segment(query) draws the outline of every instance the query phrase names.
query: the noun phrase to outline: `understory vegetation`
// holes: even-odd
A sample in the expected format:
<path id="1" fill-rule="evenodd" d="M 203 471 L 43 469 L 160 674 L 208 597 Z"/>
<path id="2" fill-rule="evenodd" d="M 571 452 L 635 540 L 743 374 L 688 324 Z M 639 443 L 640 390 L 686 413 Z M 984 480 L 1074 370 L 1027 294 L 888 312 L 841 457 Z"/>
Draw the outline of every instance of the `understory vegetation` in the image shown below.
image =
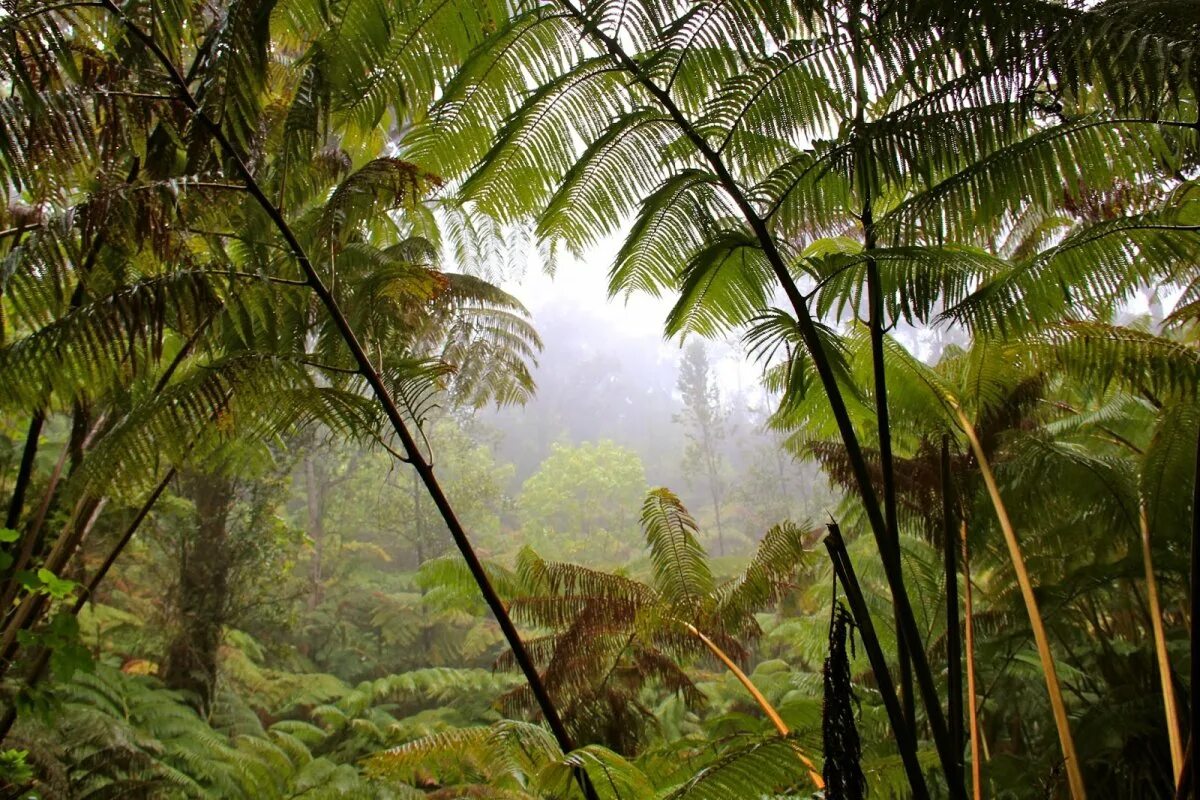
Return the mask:
<path id="1" fill-rule="evenodd" d="M 3 0 L 0 4 L 0 649 L 0 798 L 400 798 L 771 800 L 775 798 L 1181 798 L 1195 796 L 1200 425 L 1200 12 L 1194 0 L 316 0 Z M 604 269 L 612 301 L 660 300 L 667 360 L 586 316 L 603 298 L 562 299 L 542 317 L 521 302 L 521 275 Z"/>

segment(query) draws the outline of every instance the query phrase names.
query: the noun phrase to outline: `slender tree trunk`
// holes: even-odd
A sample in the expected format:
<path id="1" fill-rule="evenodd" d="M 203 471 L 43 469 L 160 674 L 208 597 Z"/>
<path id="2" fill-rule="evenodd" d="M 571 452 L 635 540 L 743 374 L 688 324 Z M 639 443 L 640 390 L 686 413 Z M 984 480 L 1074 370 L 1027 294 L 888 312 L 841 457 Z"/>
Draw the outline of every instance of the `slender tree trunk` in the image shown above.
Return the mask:
<path id="1" fill-rule="evenodd" d="M 1048 637 L 1021 549 L 986 455 L 970 420 L 955 402 L 953 408 L 975 455 L 1005 540 L 1029 618 L 1042 667 L 1055 723 L 1063 754 L 1070 792 L 1074 800 L 1085 800 L 1086 792 L 1057 672 Z"/>
<path id="2" fill-rule="evenodd" d="M 320 604 L 323 598 L 323 561 L 325 538 L 323 523 L 324 490 L 318 479 L 314 455 L 310 453 L 305 459 L 305 472 L 307 519 L 307 530 L 313 544 L 313 553 L 309 567 L 309 592 L 307 600 L 308 611 L 314 611 Z"/>
<path id="3" fill-rule="evenodd" d="M 717 533 L 718 547 L 718 553 L 721 557 L 725 555 L 725 551 L 721 513 L 721 504 L 720 500 L 718 479 L 715 468 L 710 468 L 710 487 L 715 519 L 715 525 Z"/>
<path id="4" fill-rule="evenodd" d="M 959 772 L 955 777 L 960 785 L 963 780 L 963 762 L 962 642 L 959 617 L 957 547 L 957 528 L 955 521 L 953 489 L 948 435 L 943 435 L 941 446 L 941 490 L 943 509 L 943 523 L 942 527 L 946 589 L 945 601 L 948 708 L 947 717 L 951 742 L 959 759 L 956 764 Z"/>
<path id="5" fill-rule="evenodd" d="M 848 22 L 853 43 L 856 94 L 854 122 L 856 149 L 855 175 L 859 177 L 859 191 L 862 196 L 861 221 L 867 281 L 868 325 L 870 339 L 884 516 L 891 551 L 881 553 L 881 557 L 891 559 L 893 569 L 900 579 L 903 592 L 903 567 L 895 489 L 894 466 L 884 352 L 884 324 L 885 312 L 881 277 L 874 253 L 878 246 L 873 213 L 872 166 L 864 112 L 868 101 L 865 79 L 865 56 L 862 52 L 862 23 L 857 7 Z M 906 717 L 912 726 L 916 724 L 915 697 L 910 651 L 903 637 L 897 635 L 897 649 L 901 697 Z M 896 630 L 901 631 L 901 608 L 896 603 L 894 610 Z"/>
<path id="6" fill-rule="evenodd" d="M 212 474 L 190 473 L 182 482 L 183 492 L 195 503 L 196 525 L 194 533 L 185 537 L 181 553 L 177 602 L 177 630 L 167 652 L 163 680 L 169 688 L 190 692 L 202 716 L 211 710 L 217 675 L 219 650 L 229 612 L 231 558 L 228 523 L 234 500 L 233 484 L 228 478 Z"/>
<path id="7" fill-rule="evenodd" d="M 14 530 L 18 527 L 28 489 L 31 482 L 41 433 L 45 420 L 45 411 L 39 408 L 32 416 L 26 437 L 16 480 L 6 516 L 5 527 Z"/>
<path id="8" fill-rule="evenodd" d="M 916 733 L 905 718 L 888 666 L 887 661 L 875 631 L 867 605 L 837 525 L 830 523 L 825 544 L 832 560 L 836 575 L 844 590 L 869 659 L 879 692 L 883 700 L 907 777 L 915 800 L 928 800 L 929 793 L 917 754 Z"/>
<path id="9" fill-rule="evenodd" d="M 1182 772 L 1184 756 L 1179 717 L 1162 619 L 1162 615 L 1153 563 L 1148 510 L 1143 501 L 1139 509 L 1139 523 L 1141 532 L 1143 563 L 1146 580 L 1152 636 L 1154 641 L 1173 771 L 1173 783 L 1177 785 Z"/>
<path id="10" fill-rule="evenodd" d="M 974 631 L 974 621 L 973 602 L 966 520 L 960 521 L 960 534 L 964 591 L 964 615 L 968 716 L 972 770 L 972 800 L 982 800 L 982 768 L 981 735 L 978 710 Z"/>

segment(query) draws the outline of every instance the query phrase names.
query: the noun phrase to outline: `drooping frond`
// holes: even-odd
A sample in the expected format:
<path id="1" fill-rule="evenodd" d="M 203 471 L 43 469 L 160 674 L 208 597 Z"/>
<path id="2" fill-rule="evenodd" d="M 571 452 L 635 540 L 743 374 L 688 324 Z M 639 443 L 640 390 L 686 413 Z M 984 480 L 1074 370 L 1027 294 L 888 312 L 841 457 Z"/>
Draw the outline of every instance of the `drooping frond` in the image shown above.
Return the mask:
<path id="1" fill-rule="evenodd" d="M 704 550 L 697 539 L 698 525 L 677 497 L 666 489 L 656 489 L 649 493 L 643 506 L 641 520 L 650 549 L 654 572 L 654 587 L 670 607 L 684 616 L 704 607 L 706 597 L 713 591 L 713 579 Z"/>

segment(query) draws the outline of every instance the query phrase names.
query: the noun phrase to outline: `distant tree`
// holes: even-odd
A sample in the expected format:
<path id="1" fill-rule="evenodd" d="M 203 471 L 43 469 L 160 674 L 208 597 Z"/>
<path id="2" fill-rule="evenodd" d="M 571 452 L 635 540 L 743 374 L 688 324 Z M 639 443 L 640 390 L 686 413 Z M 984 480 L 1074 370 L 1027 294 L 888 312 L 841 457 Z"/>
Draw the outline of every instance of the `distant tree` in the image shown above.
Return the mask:
<path id="1" fill-rule="evenodd" d="M 637 518 L 642 496 L 648 488 L 643 464 L 636 453 L 609 440 L 573 446 L 556 444 L 537 472 L 524 483 L 518 502 L 527 539 L 550 557 L 614 557 L 629 549 L 638 539 Z"/>
<path id="2" fill-rule="evenodd" d="M 724 534 L 721 515 L 721 509 L 726 489 L 722 474 L 724 463 L 721 446 L 726 434 L 727 413 L 722 407 L 718 388 L 709 363 L 705 346 L 700 340 L 692 340 L 686 348 L 681 362 L 677 386 L 682 396 L 684 407 L 683 411 L 674 417 L 686 427 L 688 443 L 685 449 L 685 470 L 689 478 L 699 472 L 705 481 L 714 512 L 718 554 L 725 555 Z"/>

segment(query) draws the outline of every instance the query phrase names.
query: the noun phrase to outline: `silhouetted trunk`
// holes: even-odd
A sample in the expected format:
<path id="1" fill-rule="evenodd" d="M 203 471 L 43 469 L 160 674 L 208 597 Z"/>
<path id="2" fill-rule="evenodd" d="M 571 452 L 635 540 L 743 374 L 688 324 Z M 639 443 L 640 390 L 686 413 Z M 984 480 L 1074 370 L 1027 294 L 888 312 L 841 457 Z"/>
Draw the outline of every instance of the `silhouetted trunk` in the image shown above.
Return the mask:
<path id="1" fill-rule="evenodd" d="M 958 759 L 955 764 L 958 771 L 956 778 L 959 786 L 963 781 L 963 770 L 964 730 L 962 684 L 962 644 L 959 614 L 957 553 L 958 548 L 948 435 L 943 435 L 941 446 L 941 490 L 943 509 L 943 522 L 942 526 L 945 580 L 946 637 L 948 706 L 947 720 L 951 744 Z"/>
<path id="2" fill-rule="evenodd" d="M 837 525 L 830 523 L 824 542 L 831 558 L 837 580 L 842 586 L 868 656 L 879 692 L 889 718 L 892 730 L 913 795 L 918 800 L 928 800 L 929 794 L 923 771 L 917 756 L 917 742 L 915 733 L 905 718 L 885 656 L 876 633 L 859 583 Z"/>
<path id="3" fill-rule="evenodd" d="M 1200 436 L 1198 434 L 1196 456 L 1196 469 L 1193 482 L 1193 498 L 1190 567 L 1190 680 L 1191 694 L 1189 730 L 1188 738 L 1190 751 L 1187 758 L 1191 782 L 1196 784 L 1196 776 L 1200 774 L 1195 744 L 1200 727 L 1200 715 L 1198 711 L 1200 692 L 1200 632 L 1196 629 L 1200 618 Z"/>
<path id="4" fill-rule="evenodd" d="M 211 708 L 217 674 L 218 656 L 223 630 L 229 611 L 229 580 L 232 563 L 228 538 L 228 521 L 233 502 L 233 488 L 230 480 L 220 476 L 190 473 L 181 482 L 183 493 L 195 504 L 196 524 L 193 534 L 184 537 L 180 552 L 180 570 L 176 601 L 178 615 L 176 632 L 168 650 L 164 679 L 169 687 L 191 693 L 201 713 L 206 715 Z"/>
<path id="5" fill-rule="evenodd" d="M 325 538 L 323 525 L 324 487 L 318 479 L 314 456 L 310 454 L 305 460 L 305 481 L 307 512 L 307 531 L 313 545 L 313 553 L 309 566 L 309 592 L 307 600 L 307 607 L 309 611 L 316 609 L 323 599 L 323 561 Z"/>
<path id="6" fill-rule="evenodd" d="M 43 410 L 38 410 L 32 416 L 26 437 L 16 481 L 7 512 L 5 526 L 10 529 L 16 529 L 19 523 L 29 485 L 32 479 L 35 458 L 37 453 L 40 436 L 45 420 L 45 414 Z"/>

